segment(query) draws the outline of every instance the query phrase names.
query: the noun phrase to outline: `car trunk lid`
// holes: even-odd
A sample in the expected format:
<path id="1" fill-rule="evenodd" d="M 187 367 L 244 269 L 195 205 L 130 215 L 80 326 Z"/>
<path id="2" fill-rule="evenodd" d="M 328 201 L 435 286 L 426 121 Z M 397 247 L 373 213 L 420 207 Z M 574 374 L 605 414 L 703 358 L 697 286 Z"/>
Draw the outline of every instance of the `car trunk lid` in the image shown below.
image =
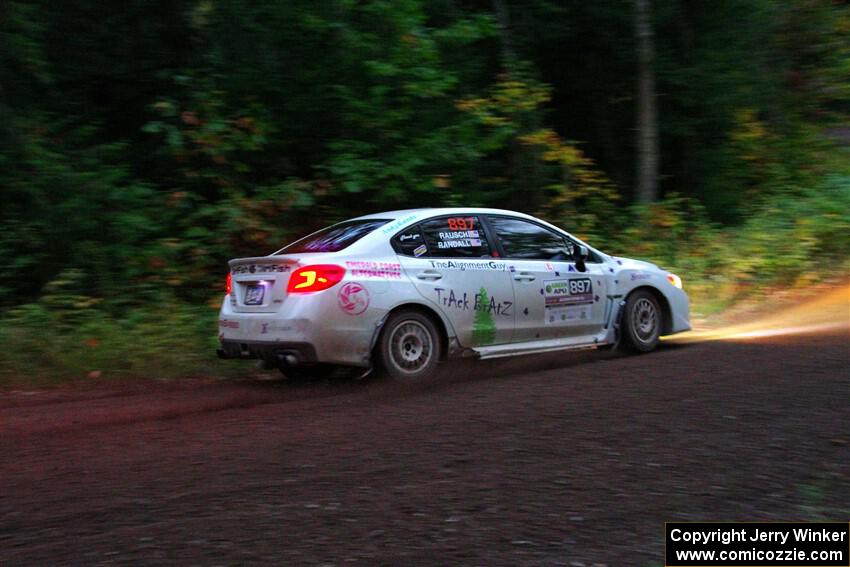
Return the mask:
<path id="1" fill-rule="evenodd" d="M 281 255 L 234 259 L 229 262 L 232 281 L 230 299 L 233 310 L 237 312 L 249 312 L 265 313 L 279 311 L 286 299 L 287 285 L 291 274 L 297 267 L 299 259 L 291 256 Z"/>

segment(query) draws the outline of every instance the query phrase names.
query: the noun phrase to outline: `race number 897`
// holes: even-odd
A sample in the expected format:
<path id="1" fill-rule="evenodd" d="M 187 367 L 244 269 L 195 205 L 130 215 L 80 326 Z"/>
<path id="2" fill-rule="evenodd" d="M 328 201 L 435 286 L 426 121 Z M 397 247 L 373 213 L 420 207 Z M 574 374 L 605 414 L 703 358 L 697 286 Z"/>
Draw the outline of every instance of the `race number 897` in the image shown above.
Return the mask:
<path id="1" fill-rule="evenodd" d="M 587 294 L 592 292 L 592 287 L 590 279 L 585 278 L 583 279 L 575 279 L 569 280 L 569 291 L 570 295 L 580 295 Z"/>

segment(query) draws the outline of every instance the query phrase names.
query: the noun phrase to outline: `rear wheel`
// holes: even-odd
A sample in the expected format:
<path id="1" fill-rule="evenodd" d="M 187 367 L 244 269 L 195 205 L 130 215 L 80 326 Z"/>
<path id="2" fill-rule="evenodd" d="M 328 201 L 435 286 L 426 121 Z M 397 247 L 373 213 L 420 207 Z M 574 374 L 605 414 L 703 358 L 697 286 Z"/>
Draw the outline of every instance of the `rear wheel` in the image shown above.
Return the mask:
<path id="1" fill-rule="evenodd" d="M 377 346 L 376 358 L 381 371 L 391 379 L 403 382 L 421 381 L 433 376 L 442 353 L 442 345 L 440 333 L 434 322 L 428 316 L 416 311 L 406 310 L 393 313 L 386 322 Z"/>
<path id="2" fill-rule="evenodd" d="M 651 292 L 644 290 L 638 290 L 629 295 L 624 308 L 625 312 L 622 321 L 622 341 L 624 346 L 633 351 L 640 352 L 648 352 L 654 350 L 658 344 L 663 321 L 663 315 L 657 300 Z"/>

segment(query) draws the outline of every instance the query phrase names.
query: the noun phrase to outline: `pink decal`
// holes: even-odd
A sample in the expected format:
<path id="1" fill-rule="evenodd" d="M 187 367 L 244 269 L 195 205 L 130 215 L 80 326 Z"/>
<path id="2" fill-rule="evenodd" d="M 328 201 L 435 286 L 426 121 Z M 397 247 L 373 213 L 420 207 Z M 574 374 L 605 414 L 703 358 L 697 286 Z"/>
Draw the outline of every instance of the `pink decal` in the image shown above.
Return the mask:
<path id="1" fill-rule="evenodd" d="M 349 282 L 344 285 L 338 293 L 338 301 L 341 308 L 345 313 L 352 315 L 357 315 L 361 314 L 368 308 L 370 301 L 369 294 L 365 287 L 356 282 Z"/>
<path id="2" fill-rule="evenodd" d="M 401 267 L 399 263 L 365 261 L 347 261 L 346 266 L 353 276 L 357 277 L 370 278 L 401 279 Z"/>

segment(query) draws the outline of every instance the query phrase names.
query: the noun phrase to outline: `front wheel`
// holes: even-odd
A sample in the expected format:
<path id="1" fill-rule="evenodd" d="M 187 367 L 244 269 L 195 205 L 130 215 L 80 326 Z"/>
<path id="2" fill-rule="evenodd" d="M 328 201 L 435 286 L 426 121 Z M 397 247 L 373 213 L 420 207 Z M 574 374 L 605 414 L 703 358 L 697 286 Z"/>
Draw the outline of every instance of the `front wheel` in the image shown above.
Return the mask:
<path id="1" fill-rule="evenodd" d="M 428 316 L 416 311 L 401 311 L 391 315 L 385 324 L 378 342 L 376 356 L 379 367 L 383 374 L 394 380 L 405 382 L 422 381 L 432 376 L 441 357 L 442 345 L 440 334 L 434 322 Z"/>
<path id="2" fill-rule="evenodd" d="M 623 346 L 633 351 L 640 352 L 650 352 L 657 347 L 659 341 L 663 315 L 657 300 L 651 292 L 643 290 L 638 290 L 629 295 L 624 307 L 625 311 L 622 320 L 622 338 Z"/>

